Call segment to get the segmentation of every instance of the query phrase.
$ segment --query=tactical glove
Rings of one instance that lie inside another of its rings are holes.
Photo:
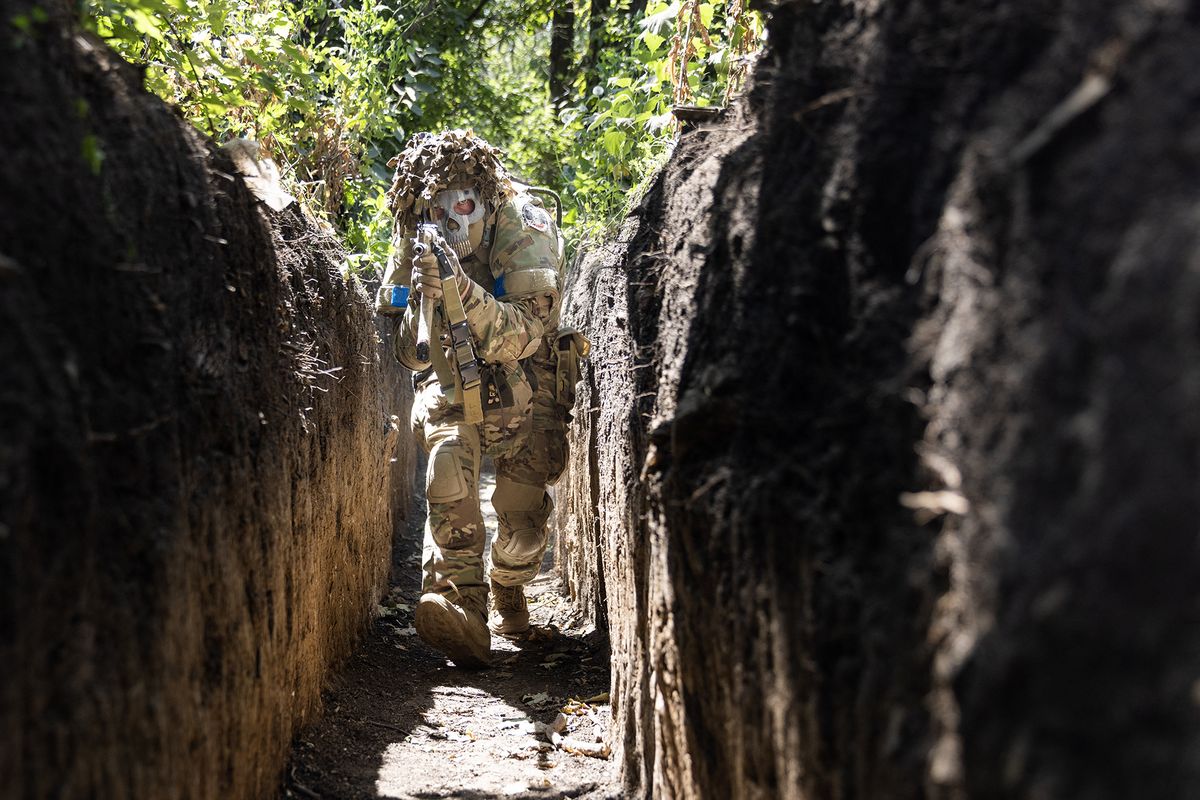
[[[439,264],[433,248],[440,248],[453,272],[454,278],[460,291],[460,296],[465,297],[469,292],[470,281],[463,272],[458,257],[439,233],[432,248],[427,246],[425,254],[413,258],[413,270],[411,276],[412,288],[430,300],[438,300],[443,293]]]

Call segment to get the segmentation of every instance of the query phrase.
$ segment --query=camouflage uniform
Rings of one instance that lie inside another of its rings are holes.
[[[483,565],[485,530],[477,496],[480,460],[485,451],[495,457],[497,482],[493,500],[500,527],[491,551],[490,579],[502,586],[523,585],[537,574],[547,543],[547,523],[553,504],[545,487],[559,477],[565,465],[567,410],[556,401],[557,359],[554,351],[561,281],[559,232],[538,198],[519,193],[501,205],[483,245],[460,263],[472,285],[463,305],[478,357],[500,374],[492,387],[483,390],[498,405],[520,406],[532,388],[532,413],[488,414],[480,425],[465,424],[461,408],[415,355],[416,299],[398,329],[394,344],[400,361],[417,371],[418,390],[413,413],[414,432],[429,454],[426,481],[429,512],[426,527],[424,591],[456,591],[473,610],[486,604],[487,587]]]
[[[498,518],[498,535],[492,546],[490,577],[494,583],[503,586],[525,585],[537,575],[548,541],[547,524],[554,504],[545,487],[557,481],[565,467],[567,455],[566,425],[568,418],[565,410],[556,401],[554,392],[556,367],[551,347],[552,337],[543,338],[537,352],[523,363],[527,373],[531,373],[536,384],[533,401],[532,430],[511,453],[496,457],[496,489],[492,499]]]
[[[477,495],[481,455],[494,456],[498,477],[493,501],[499,520],[490,576],[501,634],[528,629],[528,614],[521,586],[536,575],[547,541],[546,525],[553,505],[545,487],[559,477],[565,463],[565,429],[580,356],[586,354],[586,339],[558,332],[562,258],[562,238],[539,200],[516,185],[500,162],[500,152],[468,131],[454,130],[436,134],[416,134],[392,163],[397,169],[389,196],[397,249],[379,294],[379,312],[398,316],[393,343],[397,359],[414,371],[417,390],[412,419],[417,437],[428,453],[424,592],[414,612],[414,624],[422,638],[464,667],[486,664],[491,654],[486,610],[489,586],[482,567],[485,532]],[[429,361],[417,357],[418,331],[428,331]],[[421,315],[418,293],[427,295],[435,315]],[[409,297],[405,272],[419,290]],[[421,251],[414,251],[414,235],[420,233]]]

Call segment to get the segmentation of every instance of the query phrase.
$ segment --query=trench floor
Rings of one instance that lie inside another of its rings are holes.
[[[324,692],[321,720],[301,731],[295,739],[280,798],[367,798],[619,798],[617,766],[604,753],[603,740],[609,728],[609,650],[602,634],[583,623],[562,594],[549,552],[541,574],[527,589],[534,632],[524,641],[492,636],[493,666],[476,672],[460,669],[423,643],[412,627],[413,609],[419,596],[424,497],[419,497],[413,519],[394,547],[391,587],[368,636]],[[481,489],[490,540],[495,531],[495,516],[490,503],[495,477],[486,464]],[[562,713],[566,724],[559,742],[539,724],[552,726]]]

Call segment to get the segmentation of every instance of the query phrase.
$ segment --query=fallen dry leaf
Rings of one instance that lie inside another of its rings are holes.
[[[559,699],[551,696],[544,692],[540,692],[533,694],[527,694],[522,696],[522,702],[535,710],[544,710],[558,705]]]

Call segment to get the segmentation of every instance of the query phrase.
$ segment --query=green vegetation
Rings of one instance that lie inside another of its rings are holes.
[[[180,107],[189,120],[220,141],[237,135],[256,139],[280,165],[290,186],[309,211],[336,226],[355,255],[353,267],[383,264],[390,228],[383,196],[391,175],[386,163],[416,131],[468,126],[508,152],[512,168],[530,181],[563,193],[567,234],[574,241],[618,216],[644,176],[663,158],[675,136],[672,104],[721,105],[740,83],[749,56],[761,43],[763,21],[739,0],[729,2],[618,0],[254,0],[83,0],[84,22],[131,62],[145,65],[147,88]]]

